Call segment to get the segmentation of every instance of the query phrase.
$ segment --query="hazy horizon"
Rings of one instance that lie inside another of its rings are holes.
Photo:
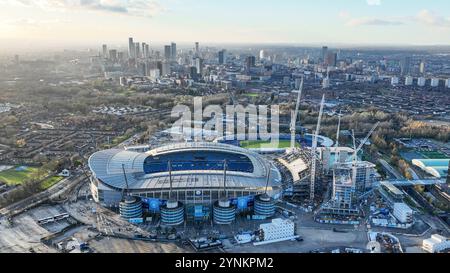
[[[422,1],[392,0],[341,0],[331,1],[319,0],[313,1],[275,0],[259,1],[254,0],[242,1],[233,0],[223,1],[189,0],[71,0],[0,0],[2,2],[0,32],[0,49],[5,52],[64,49],[96,48],[103,43],[114,45],[126,45],[128,37],[134,37],[136,41],[148,42],[152,45],[161,45],[174,41],[181,45],[198,41],[204,44],[275,45],[295,45],[318,46],[325,44],[329,45],[348,46],[441,46],[450,45],[450,19],[442,12],[450,9],[450,2],[441,0]]]

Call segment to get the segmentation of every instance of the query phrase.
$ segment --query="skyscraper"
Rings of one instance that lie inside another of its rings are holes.
[[[140,43],[138,42],[136,43],[135,44],[135,58],[141,58],[141,52]]]
[[[333,52],[328,52],[326,58],[325,62],[324,63],[329,66],[336,66],[337,64],[337,53]]]
[[[264,50],[261,50],[259,54],[260,61],[261,60],[262,60],[266,58],[266,54]]]
[[[103,44],[102,49],[103,52],[101,53],[104,55],[102,55],[104,59],[108,58],[108,54],[107,45],[105,44]]]
[[[171,45],[171,58],[172,60],[176,60],[177,54],[177,47],[176,43],[172,42]]]
[[[165,45],[164,50],[164,57],[168,62],[171,58],[171,53],[172,55],[171,46],[169,45]]]
[[[143,58],[147,58],[148,57],[147,54],[146,48],[146,44],[144,41],[142,44],[142,56]]]
[[[118,58],[117,54],[117,50],[113,49],[111,50],[109,50],[109,59],[114,62],[117,62]]]
[[[401,69],[401,74],[404,76],[410,74],[411,58],[410,56],[405,56],[403,60],[402,60],[400,65]]]
[[[133,38],[130,37],[129,40],[129,49],[128,47],[129,58],[133,59],[134,57],[135,59],[135,45],[133,41]]]
[[[199,42],[196,42],[195,45],[195,56],[199,56]]]
[[[219,64],[225,64],[226,62],[226,50],[224,49],[220,51],[219,50],[218,56]]]
[[[201,58],[197,57],[196,59],[195,57],[195,66],[198,74],[202,74],[203,70],[203,60]]]
[[[326,59],[328,55],[328,48],[327,46],[323,46],[322,49],[322,57],[321,59],[324,64],[326,61]]]
[[[150,54],[151,56],[150,51],[149,44],[146,44],[145,46],[146,58],[150,58]]]
[[[246,58],[245,65],[247,71],[250,70],[251,67],[255,67],[256,63],[256,57],[254,56],[249,56]]]
[[[425,74],[425,61],[421,61],[419,69],[420,74],[423,74],[421,75]]]

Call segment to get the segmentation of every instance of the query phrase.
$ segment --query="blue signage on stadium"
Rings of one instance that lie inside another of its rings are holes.
[[[194,211],[194,217],[199,218],[200,218],[204,217],[203,208],[203,206],[195,206]]]
[[[160,199],[152,198],[146,198],[142,199],[144,203],[148,204],[148,210],[152,212],[159,212],[160,210],[161,205],[163,205]]]
[[[243,196],[245,197],[233,198],[235,199],[230,199],[231,204],[236,206],[238,210],[245,210],[252,206],[254,201],[254,196]]]

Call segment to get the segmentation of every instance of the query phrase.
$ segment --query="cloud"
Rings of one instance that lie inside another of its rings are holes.
[[[9,0],[10,3],[20,5],[26,7],[37,7],[44,10],[49,11],[87,10],[94,11],[113,13],[128,15],[132,16],[151,17],[161,13],[165,9],[155,0]]]
[[[381,0],[366,0],[367,4],[370,6],[380,6],[381,4]]]
[[[346,25],[351,26],[396,26],[402,25],[405,23],[404,22],[397,20],[395,20],[374,18],[363,17],[365,18],[356,18],[349,20],[346,24]]]
[[[432,11],[426,10],[421,10],[415,19],[419,22],[426,25],[430,26],[439,27],[443,27],[445,28],[450,27],[450,18],[446,18],[440,15],[439,15]]]

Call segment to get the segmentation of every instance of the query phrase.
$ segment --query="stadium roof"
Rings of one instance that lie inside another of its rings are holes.
[[[226,152],[234,154],[245,155],[251,162],[253,166],[253,173],[227,171],[227,188],[258,189],[266,186],[267,174],[270,171],[269,182],[269,191],[271,187],[279,187],[281,183],[281,176],[276,167],[259,155],[248,150],[234,146],[216,143],[181,143],[155,149],[145,153],[140,153],[117,149],[107,150],[98,152],[92,155],[89,160],[89,166],[95,177],[108,186],[119,190],[126,187],[122,164],[124,167],[130,190],[152,190],[169,189],[170,187],[168,172],[149,174],[144,173],[144,163],[147,158],[167,154],[190,151],[194,152],[199,151]],[[218,188],[223,187],[223,171],[213,170],[190,170],[172,172],[173,189],[188,188],[200,189],[203,188]]]

